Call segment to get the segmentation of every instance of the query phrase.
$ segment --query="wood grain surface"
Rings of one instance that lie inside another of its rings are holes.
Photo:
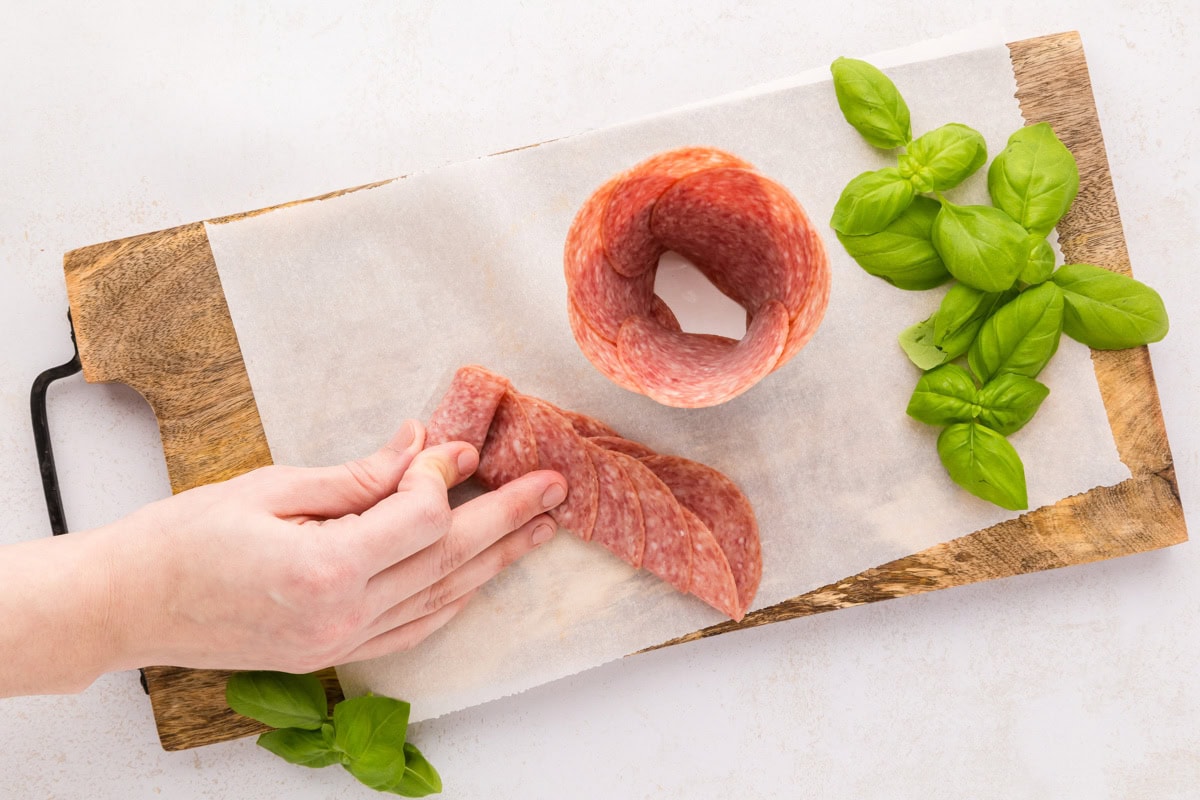
[[[125,382],[145,396],[157,416],[173,490],[178,492],[272,463],[203,224],[195,224],[84,248],[65,255],[67,286],[86,380]],[[724,623],[663,643],[660,647],[735,630],[928,591],[1141,552],[1186,541],[1186,530],[1148,352],[1140,348],[1122,352],[1092,352],[1095,370],[1118,450],[1133,477],[1114,487],[1102,487],[853,576],[747,616],[741,623]],[[1027,122],[1048,121],[1076,156],[1082,188],[1071,212],[1058,226],[1060,242],[1066,261],[1094,263],[1129,275],[1131,271],[1082,46],[1076,33],[1065,33],[1009,44],[1021,108]],[[162,745],[172,751],[235,738],[263,730],[261,725],[232,713],[223,701],[226,672],[154,665],[145,672]],[[323,674],[331,703],[342,695],[331,669]]]

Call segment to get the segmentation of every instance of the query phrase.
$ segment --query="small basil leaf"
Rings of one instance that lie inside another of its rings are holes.
[[[993,160],[988,173],[988,187],[993,203],[1007,213],[1033,235],[1045,237],[1070,208],[1079,188],[1079,173],[1074,157],[1056,136],[1050,126],[1044,122],[1022,128],[1011,135],[1005,149]]]
[[[978,421],[1001,434],[1010,435],[1024,426],[1034,415],[1049,392],[1049,388],[1034,379],[1010,373],[1006,373],[996,377],[981,388],[977,396],[980,409]]]
[[[370,758],[372,764],[383,760],[398,758],[403,766],[404,737],[407,733],[409,704],[389,697],[380,697],[375,694],[367,694],[361,697],[349,698],[334,706],[334,745],[353,760]]]
[[[270,671],[246,671],[232,674],[226,683],[226,699],[229,706],[236,712],[275,728],[298,728],[316,731],[328,717],[326,696],[320,680],[314,675],[299,675]]]
[[[986,162],[987,156],[986,142],[981,134],[968,126],[957,123],[949,123],[922,135],[912,142],[900,159],[901,163],[900,172],[909,178],[917,192],[944,191],[956,186],[976,171]]]
[[[1071,337],[1095,349],[1122,349],[1160,341],[1168,332],[1169,320],[1161,297],[1154,289],[1132,278],[1087,264],[1071,264],[1062,267],[1052,275],[1053,283],[1061,288],[1066,304],[1063,329]]]
[[[284,728],[263,733],[258,737],[257,744],[291,763],[312,768],[325,767],[339,762],[341,754],[330,747],[320,731],[314,730],[303,730],[295,728]]]
[[[987,206],[960,206],[944,201],[932,228],[932,241],[950,273],[960,281],[985,292],[1001,292],[1012,286],[1028,259],[1027,232],[1000,209]]]
[[[407,797],[422,797],[441,792],[443,787],[440,775],[417,748],[410,743],[406,743],[404,747],[406,766],[402,778],[396,783],[387,787],[384,791]]]
[[[898,340],[901,347],[913,363],[922,370],[930,370],[948,361],[948,355],[933,344],[933,326],[931,317],[908,328],[899,335]]]
[[[970,422],[981,412],[976,402],[976,387],[974,381],[966,370],[954,364],[946,364],[923,374],[918,381],[907,407],[907,414],[917,420],[930,425],[945,425],[958,422]]]
[[[864,61],[840,57],[830,65],[838,104],[845,118],[869,143],[878,148],[891,149],[905,144],[911,140],[910,112],[905,102],[892,81],[878,69]]]
[[[1057,286],[1048,282],[1023,292],[1001,308],[984,323],[968,354],[969,365],[978,379],[985,383],[1001,373],[1015,373],[1032,378],[1037,376],[1057,350],[1063,323],[1064,299]]]
[[[912,203],[914,192],[912,185],[900,175],[896,168],[889,167],[880,170],[862,173],[847,184],[835,206],[830,225],[839,233],[851,236],[874,234],[882,230],[902,213]]]
[[[936,443],[940,459],[952,479],[970,493],[1009,510],[1022,510],[1028,507],[1026,484],[1023,465],[1017,452],[1002,435],[976,422],[954,424],[943,430]]]
[[[1049,280],[1054,270],[1055,258],[1053,250],[1048,241],[1044,237],[1030,236],[1028,243],[1030,248],[1026,263],[1019,276],[1019,280],[1028,285],[1036,285]]]
[[[950,276],[933,246],[929,236],[940,205],[932,199],[918,196],[903,213],[878,233],[861,236],[848,236],[838,233],[837,237],[847,251],[864,270],[902,289],[911,290],[923,290],[935,287],[949,280]]]
[[[948,291],[934,316],[934,344],[946,353],[949,359],[953,359],[967,352],[984,322],[995,310],[1017,295],[1015,291],[995,293],[984,292],[958,282]]]

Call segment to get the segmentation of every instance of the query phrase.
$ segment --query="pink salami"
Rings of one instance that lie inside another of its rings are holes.
[[[735,620],[742,620],[746,608],[741,604],[731,568],[722,550],[710,530],[698,516],[685,507],[682,513],[687,523],[692,547],[692,568],[687,591]]]
[[[617,436],[598,436],[591,438],[592,442],[606,449],[628,455],[636,458],[657,455],[656,451],[640,443]]]
[[[615,555],[636,568],[643,566],[643,552],[647,544],[640,492],[620,462],[604,449],[585,441],[585,447],[595,469],[598,482],[598,505],[594,530],[589,538],[605,547]]]
[[[726,402],[790,359],[814,334],[828,304],[830,276],[827,254],[814,226],[790,192],[735,156],[712,148],[691,147],[659,154],[608,181],[586,201],[571,226],[563,255],[572,331],[586,357],[617,385],[642,393],[663,404],[680,407],[704,407]],[[747,333],[740,343],[707,335],[682,332],[673,314],[652,291],[659,258],[667,250],[675,250],[691,260],[715,286],[744,307],[748,315]]]
[[[597,474],[582,438],[574,431],[569,422],[548,403],[525,395],[519,395],[518,400],[529,421],[536,444],[537,468],[555,470],[566,478],[568,489],[567,498],[562,504],[548,512],[560,525],[585,541],[591,538],[598,511],[598,485]]]
[[[635,458],[615,451],[597,449],[622,467],[634,485],[641,507],[645,533],[645,543],[641,563],[642,568],[662,578],[680,591],[688,591],[691,572],[692,552],[691,539],[682,508],[669,489],[653,472]]]
[[[670,489],[680,504],[693,512],[710,530],[725,556],[737,587],[739,617],[748,610],[760,583],[762,572],[762,555],[757,523],[750,503],[738,487],[723,474],[704,464],[675,456],[657,455],[641,459]]]
[[[538,468],[536,443],[530,422],[515,392],[510,389],[503,396],[497,408],[480,454],[480,460],[475,476],[486,488],[493,489]]]
[[[502,398],[511,385],[507,379],[478,366],[470,365],[457,370],[449,388],[430,418],[426,434],[426,447],[452,441],[463,441],[469,443],[478,450],[482,449],[497,408]]]

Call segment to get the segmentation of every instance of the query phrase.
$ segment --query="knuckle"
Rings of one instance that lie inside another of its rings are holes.
[[[449,529],[451,521],[452,512],[449,506],[448,499],[444,494],[434,493],[421,494],[415,501],[417,517],[420,524],[430,529],[443,532]]]
[[[441,608],[452,600],[452,588],[448,581],[441,580],[428,587],[423,591],[420,606],[420,617],[430,614]]]
[[[378,469],[367,458],[346,462],[343,466],[349,474],[355,485],[368,495],[375,496],[393,491],[396,487],[390,486]]]
[[[466,561],[470,554],[467,544],[461,540],[451,537],[445,537],[439,547],[439,557],[436,561],[437,574],[433,578],[438,579],[456,570]]]

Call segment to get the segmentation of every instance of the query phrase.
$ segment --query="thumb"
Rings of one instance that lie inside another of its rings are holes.
[[[277,473],[274,477],[281,484],[272,494],[277,513],[290,517],[305,516],[327,519],[362,513],[395,492],[410,464],[423,447],[425,436],[424,426],[414,420],[407,420],[389,442],[371,455],[335,466],[289,469]]]

